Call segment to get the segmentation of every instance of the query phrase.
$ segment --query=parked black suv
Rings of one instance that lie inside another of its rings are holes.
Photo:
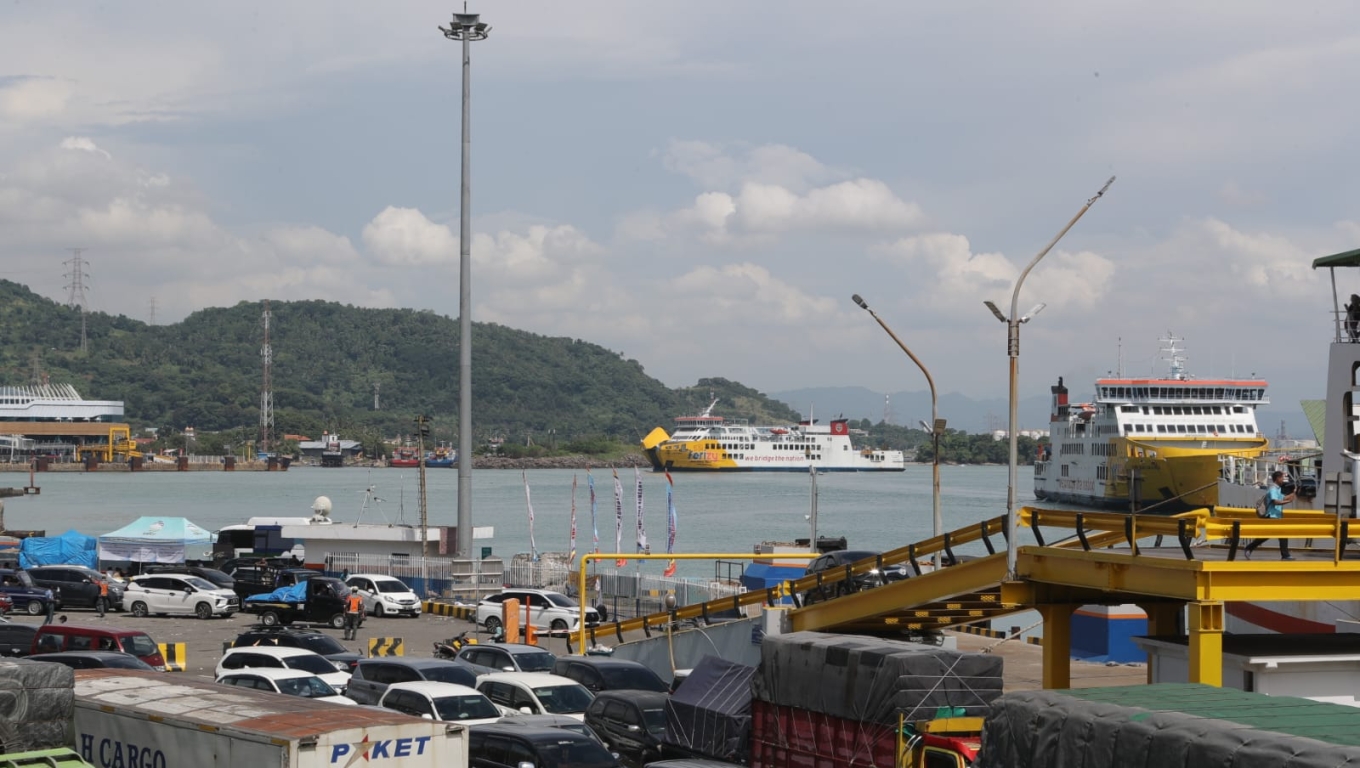
[[[469,731],[469,764],[474,768],[517,768],[526,763],[541,768],[615,768],[620,764],[600,743],[586,736],[557,728],[531,728],[493,724],[470,726]]]
[[[45,613],[48,602],[55,601],[55,609],[62,607],[53,590],[36,585],[29,573],[21,570],[0,569],[0,594],[8,595],[12,600],[14,612],[25,612],[30,615],[40,615]]]
[[[361,660],[353,670],[346,691],[347,696],[360,704],[377,705],[390,684],[403,682],[424,681],[441,682],[474,687],[478,672],[461,662],[445,659],[413,657],[381,657]]]
[[[349,650],[331,635],[318,630],[273,627],[250,629],[237,636],[231,647],[266,646],[294,647],[312,651],[334,662],[339,662],[347,665],[348,671],[353,672],[363,655]]]
[[[570,656],[557,659],[552,670],[553,674],[571,678],[595,693],[608,690],[634,690],[668,692],[670,687],[648,667],[638,661],[598,656]]]
[[[660,759],[662,748],[660,738],[664,735],[666,724],[665,708],[668,697],[666,693],[636,690],[603,691],[591,703],[585,713],[585,721],[618,756],[624,764],[640,768],[647,763]]]
[[[802,603],[806,605],[875,587],[906,578],[908,574],[904,566],[884,564],[882,572],[876,570],[866,573],[858,574],[849,580],[843,579],[828,583],[819,589],[815,587],[804,593]],[[848,550],[839,550],[824,554],[810,562],[804,576],[810,576],[843,568],[862,560],[876,557],[881,553],[874,551]]]
[[[121,609],[124,589],[123,585],[90,568],[76,565],[50,565],[33,567],[26,570],[36,586],[52,589],[65,608],[78,607],[94,608],[100,593],[99,585],[101,581],[109,582],[108,607],[114,610]]]
[[[37,627],[30,624],[23,624],[12,622],[0,622],[0,657],[20,657],[29,655]]]

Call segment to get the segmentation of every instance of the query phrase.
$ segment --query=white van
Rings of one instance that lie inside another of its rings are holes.
[[[218,615],[229,617],[240,609],[240,599],[233,590],[221,588],[201,577],[182,574],[154,574],[133,577],[126,587],[123,596],[123,606],[135,616],[143,617],[149,614],[193,614],[202,619],[208,619]]]
[[[376,617],[393,615],[400,616],[420,617],[422,610],[420,600],[404,582],[392,576],[380,574],[357,574],[347,577],[346,584],[350,587],[357,587],[364,602],[365,611]]]

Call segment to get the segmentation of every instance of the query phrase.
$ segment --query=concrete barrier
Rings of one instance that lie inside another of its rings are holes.
[[[422,603],[423,613],[441,616],[459,618],[471,620],[475,615],[476,607],[472,605],[454,604],[426,600]]]
[[[165,661],[167,671],[186,671],[187,658],[186,643],[158,643],[158,647]]]

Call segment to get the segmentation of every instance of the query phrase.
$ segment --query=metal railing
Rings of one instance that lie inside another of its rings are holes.
[[[393,557],[385,555],[350,553],[333,553],[326,556],[324,569],[327,574],[342,578],[359,573],[383,574],[395,577],[406,583],[421,598],[434,597],[451,598],[467,602],[475,602],[484,595],[499,592],[504,585],[504,564],[500,558],[462,559],[431,557]]]

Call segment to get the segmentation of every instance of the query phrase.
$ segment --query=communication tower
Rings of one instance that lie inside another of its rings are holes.
[[[271,369],[272,365],[272,352],[270,340],[270,323],[271,313],[269,307],[269,302],[266,298],[263,303],[263,321],[264,339],[261,351],[263,367],[263,377],[260,410],[260,436],[261,450],[268,454],[273,444],[275,422],[273,402]]]
[[[63,275],[70,281],[66,286],[69,292],[67,306],[80,309],[81,328],[79,349],[83,352],[88,351],[88,346],[86,320],[86,310],[87,300],[85,292],[85,283],[89,277],[85,270],[87,262],[81,257],[85,248],[69,248],[72,258],[64,262],[69,271]]]
[[[374,382],[373,387],[373,410],[376,411],[380,410],[380,402],[379,398],[380,386],[380,382]]]

